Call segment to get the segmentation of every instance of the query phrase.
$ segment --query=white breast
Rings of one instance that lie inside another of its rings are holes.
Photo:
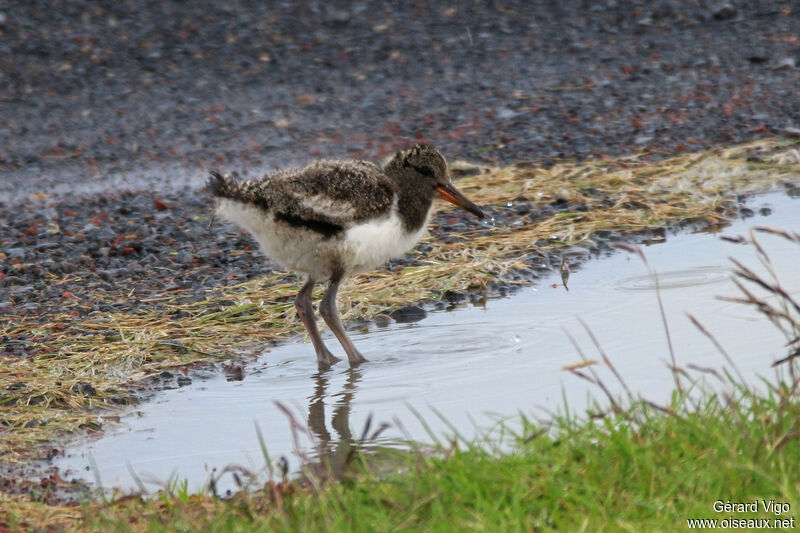
[[[418,231],[406,233],[397,211],[397,200],[395,196],[389,216],[352,227],[346,231],[344,242],[346,249],[344,256],[346,263],[346,270],[353,272],[362,272],[372,270],[382,265],[389,259],[401,256],[415,245],[427,230],[428,216]]]

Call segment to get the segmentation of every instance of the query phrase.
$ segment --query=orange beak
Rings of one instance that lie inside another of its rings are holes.
[[[441,198],[456,205],[465,209],[480,218],[484,218],[486,216],[479,207],[467,198],[451,184],[445,185],[437,185],[435,188]]]

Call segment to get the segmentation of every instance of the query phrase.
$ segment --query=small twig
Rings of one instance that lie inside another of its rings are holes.
[[[691,363],[687,364],[687,368],[703,373],[712,375],[717,378],[720,382],[724,383],[724,380],[717,370],[709,367],[704,367]]]
[[[688,317],[698,330],[703,334],[714,344],[717,349],[725,358],[735,371],[740,382],[743,386],[745,384],[745,380],[731,356],[710,332],[691,314],[687,313]]]
[[[675,354],[667,319],[663,304],[658,277],[654,269],[652,269],[641,247],[628,245],[626,244],[618,243],[613,245],[614,247],[635,253],[640,257],[654,281],[656,296],[667,342],[670,355],[671,367],[673,369],[673,377],[677,388],[680,393],[684,393],[682,384],[678,376],[674,371],[678,367]]]
[[[800,348],[799,348],[787,356],[774,362],[771,366],[776,367],[780,365],[791,361],[799,357],[800,357]]]
[[[624,414],[624,412],[609,390],[590,365],[588,368],[592,376],[591,378],[575,370],[569,370],[574,374],[587,380],[599,386],[611,403],[616,414]],[[586,357],[582,350],[574,338],[566,328],[561,328],[565,333],[575,348],[582,360],[587,361]]]
[[[633,397],[630,389],[624,380],[610,360],[592,331],[584,320],[580,317],[577,318],[584,328],[606,364],[615,376],[626,392],[629,399]]]

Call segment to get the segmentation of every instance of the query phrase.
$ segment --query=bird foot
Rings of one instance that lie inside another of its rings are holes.
[[[322,348],[324,349],[317,353],[318,362],[319,366],[325,368],[330,366],[342,360],[334,355],[326,348]]]
[[[363,363],[368,361],[360,352],[356,351],[353,353],[348,353],[348,359],[351,367],[355,367]]]

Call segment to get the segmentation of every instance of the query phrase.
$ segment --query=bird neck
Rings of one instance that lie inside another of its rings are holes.
[[[398,212],[403,224],[404,230],[408,233],[412,233],[418,231],[426,222],[432,206],[433,200],[432,192],[428,192],[426,188],[411,186],[398,187]]]

